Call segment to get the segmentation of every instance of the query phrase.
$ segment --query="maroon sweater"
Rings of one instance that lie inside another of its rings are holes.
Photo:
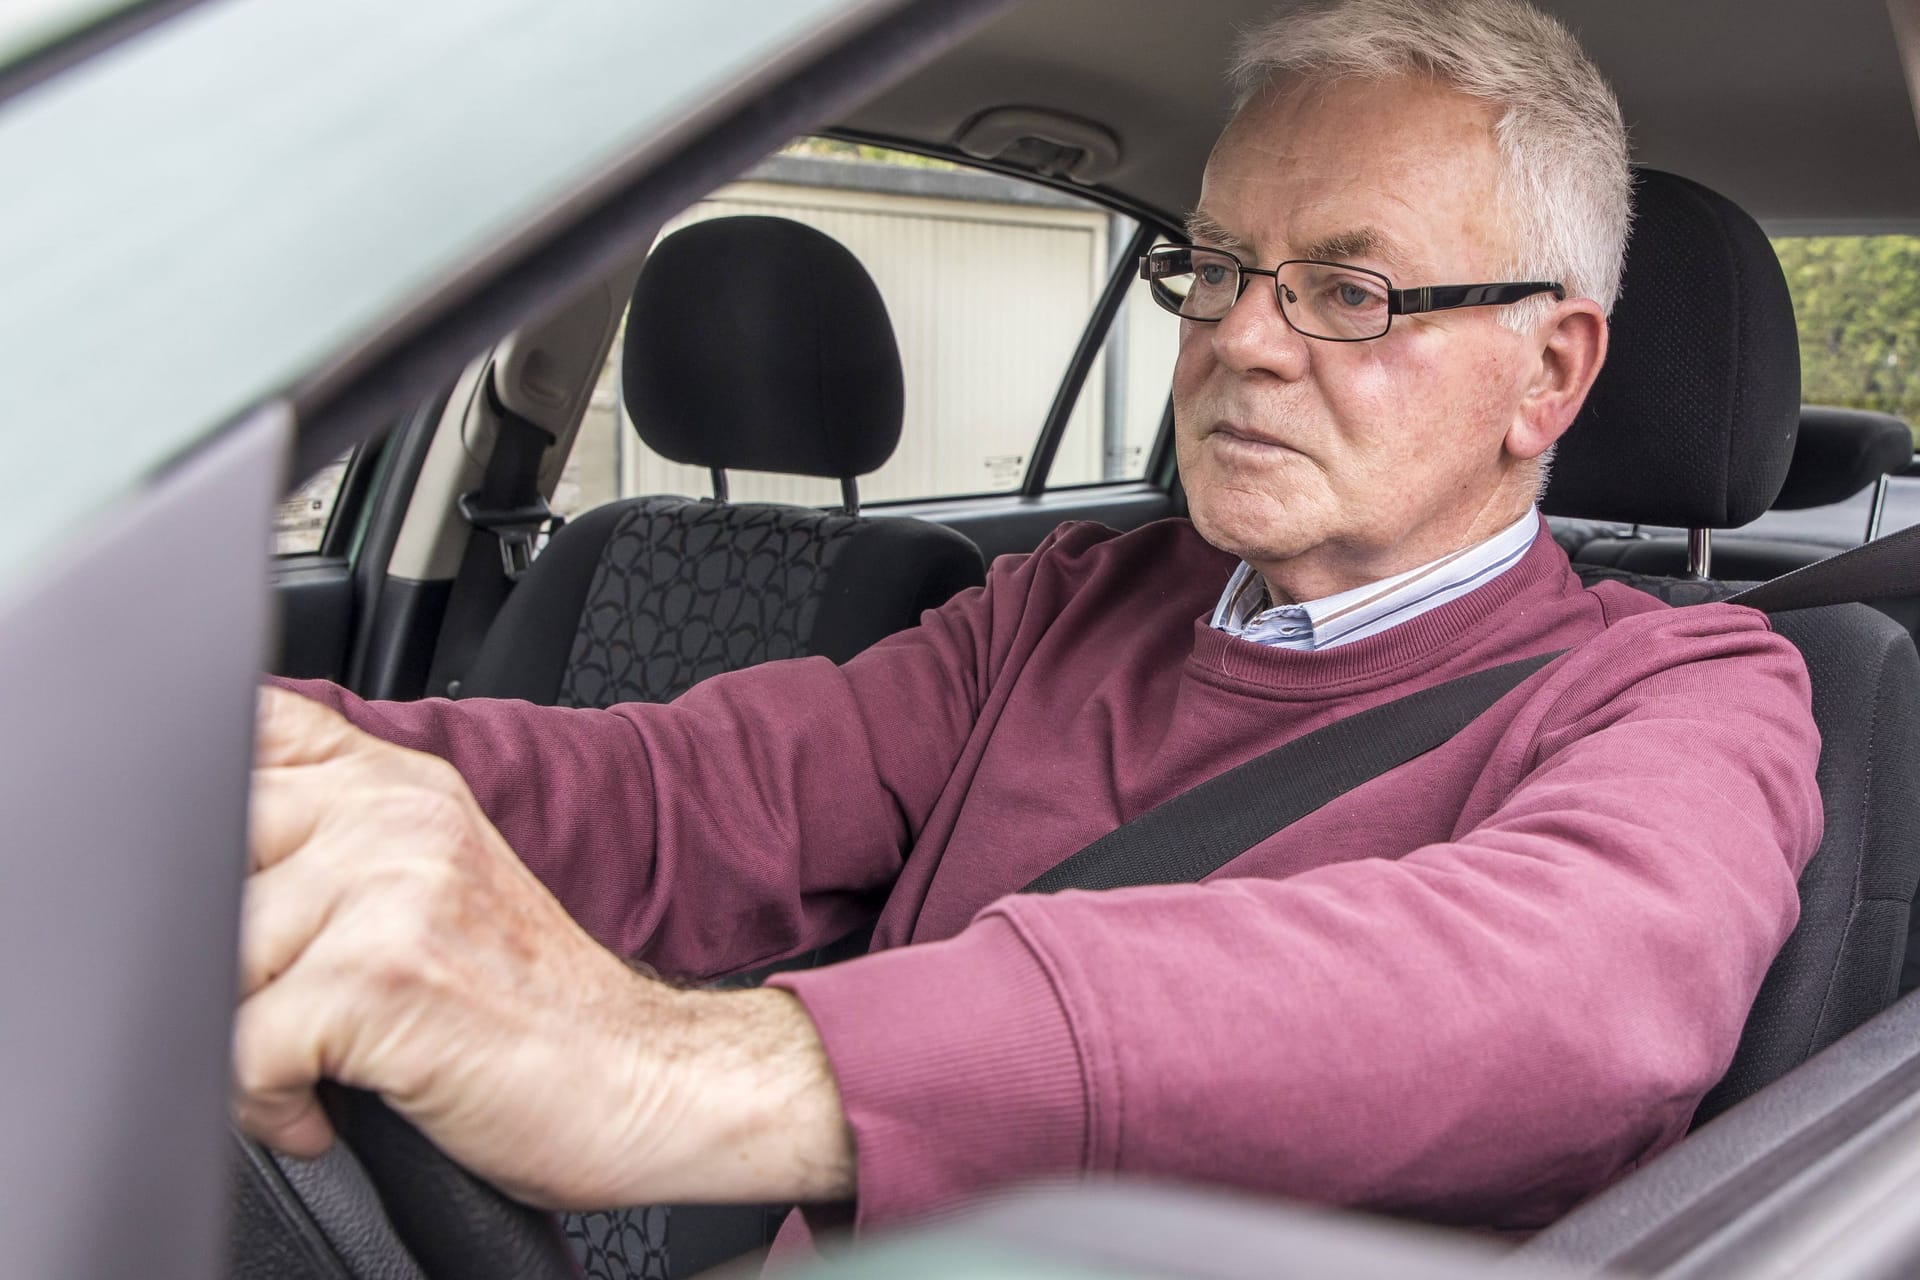
[[[1518,1228],[1541,1224],[1683,1133],[1697,1102],[1727,1066],[1758,982],[1797,918],[1796,876],[1820,838],[1817,744],[1803,662],[1756,611],[1722,605],[1672,609],[1618,584],[1583,589],[1545,529],[1517,566],[1463,598],[1374,637],[1316,653],[1263,648],[1209,629],[1205,620],[1234,563],[1176,520],[1121,535],[1085,523],[1061,529],[1035,555],[1000,559],[988,581],[842,667],[811,657],[712,679],[671,704],[568,711],[500,701],[365,704],[328,686],[301,685],[376,733],[454,761],[514,848],[605,944],[681,976],[714,976],[805,951],[879,914],[872,956],[774,980],[801,998],[820,1029],[857,1142],[859,1223],[898,1221],[1014,1180],[1113,1172],[1208,1181],[1449,1221]],[[1445,746],[1332,802],[1197,885],[1007,897],[1091,840],[1203,779],[1325,723],[1451,677],[1538,652],[1572,647]]]

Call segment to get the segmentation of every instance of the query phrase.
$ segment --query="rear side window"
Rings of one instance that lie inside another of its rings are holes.
[[[1912,424],[1920,420],[1920,236],[1884,235],[1783,237],[1773,240],[1792,298],[1799,337],[1803,403],[1890,412]],[[1747,527],[1748,532],[1843,547],[1858,542],[1871,527],[1883,534],[1920,522],[1920,478],[1891,476],[1876,520],[1876,493],[1873,486],[1836,505],[1804,510],[1770,510]]]
[[[1019,488],[1063,376],[1108,280],[1138,232],[1139,223],[1049,187],[928,158],[835,140],[809,138],[689,209],[662,233],[704,218],[765,213],[813,225],[848,247],[873,276],[887,304],[901,352],[907,390],[901,442],[886,466],[859,481],[863,503],[1011,492]],[[1167,398],[1178,325],[1141,296],[1129,297],[1081,391],[1048,480],[1051,487],[1143,477]],[[619,400],[616,339],[554,502],[569,515],[617,497],[653,493],[706,494],[711,482],[704,470],[669,463],[646,449],[628,424]],[[730,472],[733,499],[830,506],[841,501],[837,481]]]
[[[1048,477],[1049,489],[1143,478],[1168,406],[1173,368],[1178,349],[1179,319],[1154,303],[1143,283],[1129,289],[1108,333],[1100,357],[1093,365]],[[1128,233],[1110,236],[1110,242],[1124,251],[1137,224],[1128,219],[1115,219]],[[1115,263],[1132,274],[1134,263]]]
[[[280,556],[316,553],[320,550],[333,515],[352,454],[350,452],[336,459],[286,495],[276,507],[274,526],[274,554]]]
[[[1774,241],[1792,296],[1799,333],[1803,402],[1889,412],[1913,422],[1920,419],[1920,236],[1868,236],[1783,237]]]

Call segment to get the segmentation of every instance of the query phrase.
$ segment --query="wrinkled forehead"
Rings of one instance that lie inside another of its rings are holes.
[[[1501,160],[1490,106],[1449,87],[1426,79],[1350,80],[1278,85],[1253,96],[1232,118],[1211,152],[1190,229],[1199,238],[1265,260],[1286,256],[1366,259],[1396,274],[1489,267],[1510,257],[1512,247],[1502,202]]]

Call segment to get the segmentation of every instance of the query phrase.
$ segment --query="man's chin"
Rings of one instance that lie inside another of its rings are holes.
[[[1219,550],[1255,565],[1281,563],[1311,549],[1316,542],[1290,513],[1276,513],[1269,505],[1264,511],[1220,510],[1214,504],[1190,506],[1190,518],[1203,539]]]

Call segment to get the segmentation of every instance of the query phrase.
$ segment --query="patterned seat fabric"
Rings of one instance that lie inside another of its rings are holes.
[[[589,513],[558,532],[496,618],[465,683],[465,696],[513,697],[550,705],[602,707],[630,701],[665,702],[712,675],[778,659],[816,655],[842,662],[881,638],[915,624],[923,613],[985,577],[979,550],[959,533],[917,520],[853,518],[803,508],[722,504],[678,496],[619,501]]]
[[[653,499],[630,505],[611,532],[586,595],[557,699],[559,705],[597,707],[632,701],[665,702],[713,674],[807,653],[821,606],[821,593],[835,561],[860,528],[859,520],[764,506],[735,507],[671,499]]]
[[[669,1210],[663,1206],[561,1214],[565,1235],[586,1280],[671,1280],[668,1249]]]

